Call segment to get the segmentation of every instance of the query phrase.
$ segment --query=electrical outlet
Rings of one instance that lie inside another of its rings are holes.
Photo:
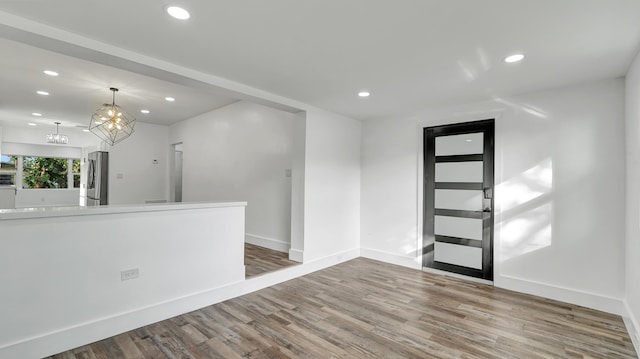
[[[121,281],[123,281],[138,278],[139,274],[139,269],[137,268],[133,268],[135,269],[132,269],[121,271]]]

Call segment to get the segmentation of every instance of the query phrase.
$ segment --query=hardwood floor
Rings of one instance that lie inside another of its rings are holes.
[[[495,288],[458,279],[431,274],[366,259],[359,258],[293,280],[63,353],[53,358],[519,358],[636,358],[634,349],[620,317],[577,306]]]
[[[288,259],[288,255],[289,254],[254,245],[245,243],[245,277],[247,278],[284,268],[298,263]]]

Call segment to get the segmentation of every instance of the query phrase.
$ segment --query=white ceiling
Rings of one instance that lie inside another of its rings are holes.
[[[112,92],[108,89],[113,86],[119,89],[116,95],[116,102],[140,121],[144,122],[168,125],[236,101],[235,99],[160,80],[130,72],[41,49],[0,38],[0,83],[0,123],[12,125],[25,125],[30,122],[40,125],[53,125],[53,122],[61,122],[61,127],[87,126],[93,112],[103,104],[112,102]],[[49,77],[42,72],[47,69],[59,72],[59,77]],[[42,96],[35,93],[40,89],[49,92],[50,96]],[[165,99],[168,95],[177,98],[175,102],[169,103]],[[32,116],[32,112],[41,113],[41,117]],[[140,113],[142,109],[149,110],[149,114]]]
[[[623,76],[640,45],[640,1],[636,0],[261,0],[121,0],[99,1],[77,0],[38,0],[0,1],[0,10],[117,46],[241,83],[359,119],[409,115],[430,107],[492,98],[597,79]],[[141,79],[123,80],[122,101],[144,99],[150,102],[152,87],[136,86]],[[185,22],[168,17],[162,7],[170,3],[183,6],[191,12],[192,18]],[[108,78],[88,72],[89,84],[80,85],[97,93],[112,85]],[[517,64],[505,64],[502,58],[515,52],[527,54],[525,60]],[[360,89],[370,90],[371,97],[360,100],[356,95]],[[153,95],[165,97],[161,86],[154,89]],[[98,101],[109,99],[105,93]]]

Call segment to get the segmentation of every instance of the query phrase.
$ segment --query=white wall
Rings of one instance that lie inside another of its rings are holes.
[[[626,317],[628,326],[637,351],[640,352],[640,314],[640,178],[640,56],[637,56],[632,65],[626,77],[626,168],[626,246],[625,250],[626,256],[626,298],[627,310]]]
[[[305,160],[306,152],[305,148],[306,136],[306,112],[297,113],[293,125],[293,138],[292,170],[291,207],[291,244],[289,250],[289,259],[299,262],[303,262],[304,258],[304,220],[305,186]]]
[[[214,201],[239,200],[248,202],[246,210],[246,229],[247,241],[281,251],[288,251],[290,246],[291,226],[291,177],[286,177],[286,171],[292,169],[293,147],[293,121],[297,119],[293,114],[249,102],[241,101],[175,124],[170,129],[169,144],[182,143],[183,157],[183,201]]]
[[[13,219],[7,213],[0,215],[0,247],[0,281],[2,285],[0,315],[0,358],[36,358],[50,355],[206,306],[212,302],[198,297],[218,288],[244,281],[245,273],[243,254],[244,218],[244,203],[229,204],[167,205],[144,207],[135,206],[75,209],[53,212],[54,217],[48,218],[47,212],[26,212],[25,218]],[[122,281],[120,272],[138,268],[138,278]],[[45,218],[30,218],[42,214]]]
[[[35,144],[54,147],[59,147],[59,145],[47,144],[45,141],[45,136],[50,133],[55,133],[56,129],[54,125],[50,126],[39,125],[34,127],[30,126],[20,126],[22,127],[4,125],[2,133],[2,141],[10,142]],[[83,131],[79,128],[60,127],[60,133],[67,135],[69,139],[69,143],[65,146],[81,148],[91,146],[99,146],[101,140],[91,133]]]
[[[135,126],[135,131],[130,137],[115,145],[107,148],[109,155],[109,204],[141,204],[147,201],[166,201],[168,197],[168,165],[169,147],[167,143],[169,126],[151,124],[138,122]]]
[[[361,122],[328,112],[317,110],[309,110],[306,117],[304,222],[304,261],[326,257],[333,254],[358,249],[360,233],[360,168]]]
[[[18,189],[15,199],[15,208],[27,208],[53,206],[77,206],[79,203],[80,189]]]
[[[492,101],[429,111],[411,118],[365,122],[363,132],[361,245],[363,255],[417,268],[421,266],[419,254],[421,226],[419,173],[421,146],[421,129],[430,125],[483,119],[496,117],[495,180],[496,222],[494,259],[495,285],[619,313],[624,290],[624,83],[620,78],[506,98],[497,97]]]
[[[5,154],[46,157],[66,158],[79,159],[82,157],[82,148],[59,145],[47,145],[28,143],[20,143],[5,141],[3,144],[3,150]]]

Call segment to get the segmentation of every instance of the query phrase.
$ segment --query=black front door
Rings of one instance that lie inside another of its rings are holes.
[[[423,266],[489,280],[493,280],[493,223],[494,119],[424,128],[424,208],[423,231]]]

